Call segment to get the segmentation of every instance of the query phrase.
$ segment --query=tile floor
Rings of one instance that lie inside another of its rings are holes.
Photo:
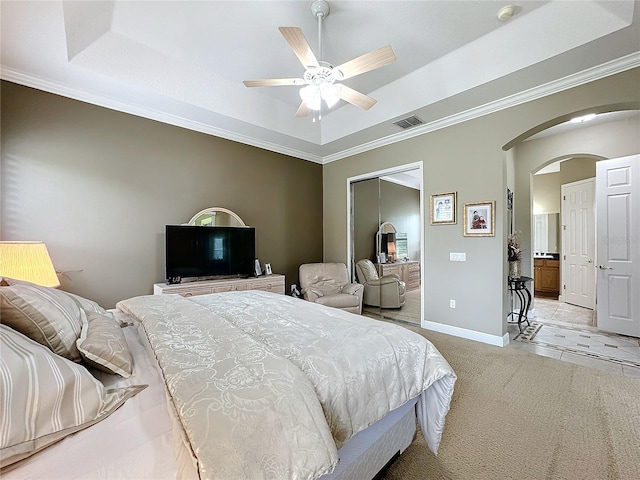
[[[525,341],[514,340],[520,333],[517,325],[508,323],[510,342],[508,347],[517,349],[619,374],[640,379],[640,339],[602,332],[595,329],[595,311],[563,303],[553,300],[535,297],[535,318],[529,320],[543,326],[531,340]]]

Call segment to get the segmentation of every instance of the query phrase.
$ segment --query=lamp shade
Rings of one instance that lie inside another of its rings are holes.
[[[54,268],[46,246],[43,242],[24,242],[2,241],[0,244],[0,277],[4,276],[10,278],[21,280],[49,287],[58,287],[60,283]]]

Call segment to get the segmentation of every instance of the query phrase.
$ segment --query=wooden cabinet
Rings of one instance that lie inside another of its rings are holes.
[[[378,274],[381,276],[392,274],[396,274],[405,284],[407,292],[408,291],[414,290],[420,287],[420,262],[416,261],[400,261],[402,262],[379,264],[377,264]]]
[[[560,292],[559,260],[545,259],[534,259],[534,294],[542,296],[558,297]]]
[[[229,291],[252,290],[258,290],[269,291],[280,294],[285,294],[285,275],[273,274],[259,277],[239,279],[241,278],[213,280],[209,281],[190,282],[178,284],[172,284],[160,283],[154,284],[154,294],[178,294],[184,296],[190,296],[224,292]]]

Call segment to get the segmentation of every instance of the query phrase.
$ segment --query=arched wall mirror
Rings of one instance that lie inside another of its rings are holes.
[[[205,226],[246,226],[244,222],[237,214],[230,210],[220,207],[212,207],[203,210],[194,215],[188,223],[188,225]]]
[[[396,243],[396,237],[397,231],[392,222],[383,222],[380,226],[378,231],[376,234],[376,257],[379,263],[385,263],[388,261],[394,261],[397,254]]]

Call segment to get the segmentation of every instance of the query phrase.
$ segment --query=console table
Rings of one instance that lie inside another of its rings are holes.
[[[231,291],[250,290],[259,290],[268,291],[280,294],[285,294],[285,276],[280,274],[273,274],[258,277],[221,279],[204,281],[188,282],[177,284],[158,283],[154,284],[154,295],[167,294],[176,294],[184,296],[190,296]]]
[[[508,278],[509,291],[510,291],[513,299],[514,294],[519,300],[520,307],[517,320],[509,323],[517,323],[520,331],[522,334],[522,322],[526,320],[528,327],[530,324],[527,315],[531,305],[532,296],[531,293],[527,287],[527,283],[533,280],[533,278],[525,276],[521,276],[517,278]],[[513,302],[511,310],[507,318],[515,316],[515,312],[513,310]]]

